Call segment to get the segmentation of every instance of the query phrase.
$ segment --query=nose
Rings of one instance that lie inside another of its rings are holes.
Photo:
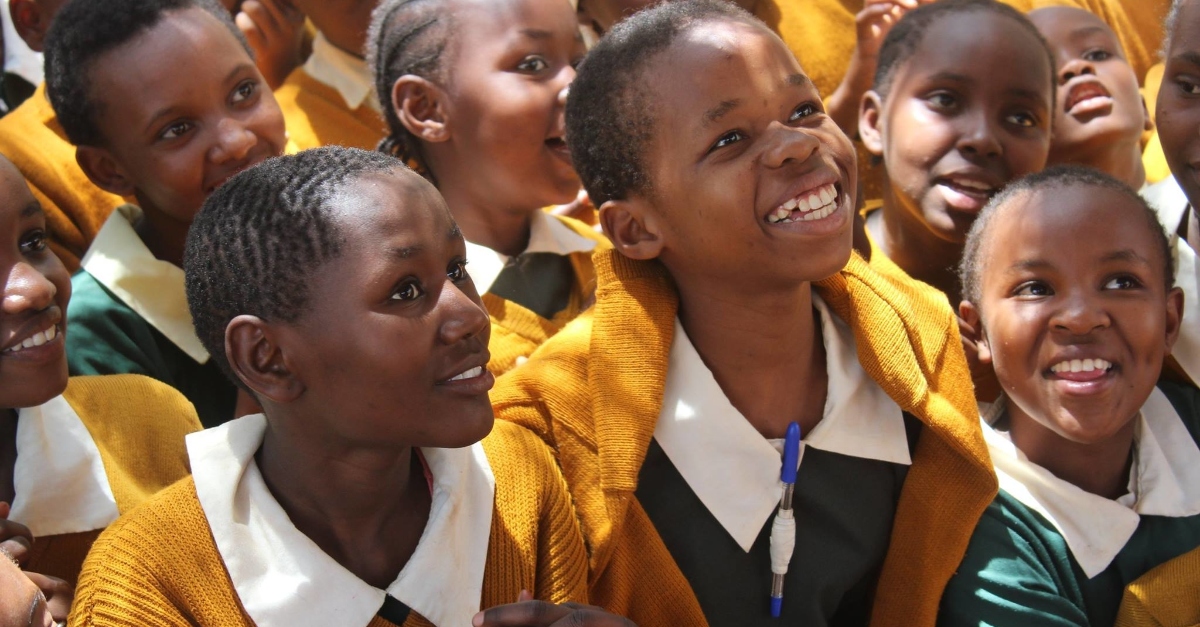
[[[958,149],[966,155],[990,158],[999,157],[1003,152],[1003,148],[997,136],[995,127],[987,111],[976,111],[959,117],[961,126],[958,144]]]
[[[448,279],[439,296],[438,308],[443,311],[443,321],[439,329],[440,340],[446,344],[455,344],[486,332],[490,330],[490,318],[483,306],[473,296],[475,291],[473,286],[465,288]]]
[[[56,286],[39,270],[27,262],[19,262],[11,267],[5,279],[2,308],[4,314],[12,315],[43,310],[53,304],[57,291]]]
[[[1081,75],[1095,75],[1095,68],[1091,62],[1077,58],[1073,58],[1066,62],[1059,70],[1059,84],[1065,84],[1074,78]]]
[[[241,122],[233,118],[226,117],[219,121],[216,128],[216,140],[210,151],[210,158],[213,163],[222,163],[243,159],[257,142],[255,134]]]
[[[768,144],[764,154],[763,161],[768,167],[777,168],[793,163],[804,163],[817,153],[821,144],[820,139],[808,131],[791,127],[774,121],[768,129]]]
[[[565,106],[569,94],[570,86],[576,75],[576,71],[573,66],[567,65],[561,73],[560,71],[559,79],[561,83],[557,96],[557,103],[561,106]]]
[[[1067,295],[1051,319],[1051,323],[1054,330],[1076,336],[1083,336],[1107,327],[1112,323],[1107,311],[1086,294],[1077,291]]]

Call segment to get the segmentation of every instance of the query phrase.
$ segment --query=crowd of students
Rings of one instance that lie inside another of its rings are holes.
[[[0,625],[740,626],[745,625],[1195,625],[1200,619],[1200,212],[1200,0],[1137,2],[1114,0],[245,0],[8,0],[16,31],[44,57],[44,81],[0,123]]]

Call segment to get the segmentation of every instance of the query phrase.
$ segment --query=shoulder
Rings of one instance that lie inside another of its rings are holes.
[[[194,408],[184,395],[174,388],[152,378],[135,374],[116,374],[71,377],[64,395],[66,399],[85,421],[119,425],[124,429],[134,433],[143,441],[154,433],[164,438],[182,440],[183,436],[201,428]]]
[[[1193,385],[1166,380],[1160,380],[1157,385],[1158,389],[1166,396],[1194,439],[1200,442],[1200,390]]]
[[[497,420],[488,436],[482,442],[488,460],[498,484],[503,480],[511,481],[530,480],[532,472],[539,476],[552,469],[556,469],[553,456],[548,446],[532,432],[518,424]]]
[[[493,406],[499,410],[508,406],[535,403],[562,394],[576,394],[586,390],[593,325],[593,310],[588,310],[573,320],[536,350],[523,365],[510,371],[499,378],[491,395]]]

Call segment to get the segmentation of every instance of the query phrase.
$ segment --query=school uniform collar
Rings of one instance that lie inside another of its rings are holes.
[[[1131,472],[1129,494],[1116,500],[1107,499],[1084,491],[1028,460],[1013,444],[1008,434],[991,427],[1005,411],[1006,402],[997,402],[983,418],[985,435],[1001,487],[1020,502],[1045,517],[1063,537],[1076,560],[1089,579],[1103,572],[1131,538],[1143,516],[1185,517],[1200,514],[1200,449],[1165,394],[1156,387],[1142,408],[1135,427],[1134,467]]]
[[[560,220],[544,211],[538,209],[532,217],[529,243],[523,252],[528,253],[547,252],[565,256],[573,253],[590,252],[595,248],[596,242],[578,234]],[[466,246],[468,263],[468,270],[478,292],[482,294],[488,291],[501,271],[511,258],[487,247],[467,241]]]
[[[119,511],[96,443],[78,414],[62,395],[42,405],[19,410],[16,437],[18,455],[14,469],[15,496],[9,519],[25,524],[36,537],[92,531],[105,528],[118,517]]]
[[[186,298],[183,270],[174,264],[155,258],[133,227],[144,215],[138,206],[127,204],[116,208],[103,225],[81,262],[81,268],[85,270],[148,323],[195,361],[201,364],[208,362],[209,355],[196,335]]]
[[[331,44],[324,35],[318,32],[313,42],[312,52],[304,66],[304,70],[310,77],[334,89],[339,93],[350,110],[356,110],[365,103],[375,111],[380,111],[380,104],[374,96],[374,78],[365,60],[349,53]]]
[[[699,499],[747,553],[782,497],[780,450],[756,430],[728,400],[676,318],[673,344],[670,350],[662,407],[653,436]],[[808,447],[855,457],[911,465],[903,414],[899,406],[869,377],[858,362],[853,330],[831,313],[823,300],[814,293],[813,306],[818,313],[826,355],[828,382],[827,398],[821,422],[802,439],[801,458]]]
[[[1169,177],[1143,191],[1143,196],[1157,213],[1169,240],[1176,270],[1176,286],[1183,290],[1185,303],[1180,335],[1172,349],[1172,356],[1192,381],[1200,381],[1200,306],[1194,306],[1200,303],[1200,264],[1197,259],[1197,255],[1185,239],[1178,235],[1179,228],[1190,207],[1190,203],[1174,177]]]
[[[286,513],[268,490],[254,459],[266,429],[266,417],[257,413],[187,437],[187,445],[198,498],[243,609],[259,627],[302,625],[368,625],[390,594],[439,627],[467,625],[479,610],[494,501],[495,480],[481,444],[461,449],[421,449],[434,480],[429,520],[414,554],[387,591],[368,585],[336,562],[291,523]]]

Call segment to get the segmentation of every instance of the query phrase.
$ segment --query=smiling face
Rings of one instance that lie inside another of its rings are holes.
[[[1140,94],[1137,76],[1125,57],[1115,33],[1095,15],[1087,11],[1071,7],[1048,7],[1031,12],[1029,16],[1055,52],[1058,72],[1057,95],[1050,163],[1077,161],[1074,157],[1115,142],[1138,142],[1147,125],[1148,118]]]
[[[68,376],[63,337],[66,318],[65,314],[71,291],[70,277],[65,268],[47,245],[49,235],[44,214],[21,175],[8,160],[0,158],[0,276],[3,280],[3,302],[0,308],[0,408],[32,407],[41,404],[62,393],[66,386]]]
[[[119,183],[128,188],[111,190],[124,194],[135,193],[144,210],[160,212],[183,224],[189,224],[207,196],[229,177],[267,158],[281,154],[286,141],[283,118],[276,101],[248,53],[224,24],[200,8],[191,8],[169,13],[154,27],[95,61],[90,72],[90,95],[100,103],[96,123],[106,145],[98,149],[113,163]]]
[[[1164,152],[1172,173],[1194,206],[1200,205],[1200,2],[1184,2],[1173,30],[1169,35],[1170,48],[1166,51],[1162,86],[1159,93],[1155,120]]]
[[[1042,169],[1046,163],[1050,139],[1052,72],[1043,44],[1016,21],[984,10],[944,16],[929,25],[916,51],[895,71],[886,99],[880,104],[878,94],[870,91],[861,121],[869,150],[883,158],[890,187],[885,200],[893,215],[914,230],[926,231],[951,243],[963,243],[972,223],[989,198],[1010,180]]]
[[[586,52],[567,0],[457,0],[454,16],[456,31],[471,34],[448,54],[446,91],[450,134],[447,142],[429,146],[430,166],[436,176],[452,160],[454,169],[468,174],[473,196],[486,200],[487,205],[528,210],[573,201],[580,188],[564,139],[564,92],[576,74],[574,68]]]
[[[334,219],[342,242],[342,253],[309,276],[309,308],[295,323],[279,324],[279,343],[294,376],[304,383],[306,401],[316,414],[330,417],[331,423],[322,426],[345,440],[368,446],[393,447],[397,445],[459,447],[481,440],[491,429],[493,415],[487,393],[495,379],[486,369],[490,321],[465,267],[465,244],[439,194],[426,182],[383,172],[349,182],[337,196]]]
[[[1167,293],[1162,246],[1135,200],[1110,190],[1076,184],[1017,196],[994,216],[980,255],[987,260],[982,269],[980,291],[985,343],[979,359],[993,364],[998,379],[1009,397],[1012,420],[1032,422],[1046,432],[1073,442],[1091,444],[1111,438],[1129,426],[1154,387],[1178,330],[1183,301],[1177,289]]]
[[[647,117],[652,118],[654,135],[646,148],[645,163],[651,190],[624,201],[661,223],[661,258],[677,279],[686,273],[751,290],[784,286],[825,278],[841,270],[850,255],[852,214],[857,184],[854,151],[849,140],[823,111],[820,95],[781,40],[764,27],[733,21],[711,21],[698,24],[682,35],[643,73]]]

